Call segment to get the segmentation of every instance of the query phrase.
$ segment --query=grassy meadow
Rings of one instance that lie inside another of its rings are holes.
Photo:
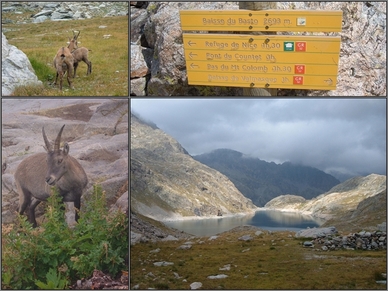
[[[304,248],[302,244],[306,239],[296,239],[293,232],[274,232],[270,234],[266,232],[257,237],[254,231],[246,231],[236,232],[230,231],[222,234],[215,240],[210,241],[206,238],[196,238],[189,240],[195,244],[189,250],[177,249],[185,242],[184,240],[152,243],[141,243],[131,246],[130,255],[131,266],[130,289],[139,284],[139,289],[154,288],[158,290],[163,289],[190,289],[190,283],[200,282],[204,285],[199,289],[230,289],[234,290],[243,289],[386,289],[386,285],[375,283],[379,280],[384,280],[381,274],[386,272],[386,251],[379,251],[343,250],[326,252],[310,248]],[[162,261],[173,262],[173,265],[157,267],[152,263]],[[239,241],[239,237],[248,233],[254,238],[250,241]],[[222,279],[208,279],[207,276],[225,274],[229,277]],[[218,270],[228,264],[230,264],[230,270]],[[160,252],[149,252],[158,248]]]
[[[81,20],[59,21],[46,21],[42,23],[16,24],[2,24],[3,31],[9,43],[14,45],[25,53],[29,59],[39,80],[43,81],[43,86],[21,86],[16,89],[13,96],[129,96],[128,65],[128,27],[128,16],[118,16],[116,17],[96,18]],[[79,42],[79,47],[83,46],[90,49],[88,58],[92,63],[92,75],[86,76],[87,66],[85,62],[80,62],[73,82],[74,90],[70,88],[65,77],[63,81],[63,91],[59,91],[59,79],[57,86],[54,86],[56,71],[53,65],[53,60],[59,48],[67,45],[68,38],[73,37],[73,31],[80,31]],[[17,15],[19,19],[27,15]],[[104,35],[111,35],[105,39]],[[107,26],[100,29],[99,26]]]

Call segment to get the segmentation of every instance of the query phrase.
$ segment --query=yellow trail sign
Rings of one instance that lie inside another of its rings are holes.
[[[263,10],[259,11],[247,10],[182,10],[180,13],[182,30],[213,31],[258,31],[262,32],[287,31],[332,32],[340,32],[342,28],[342,11],[296,10]]]
[[[186,64],[189,84],[194,85],[228,86],[245,87],[289,88],[296,89],[319,89],[328,90],[335,89],[337,76],[340,45],[340,37],[295,36],[267,35],[205,34],[183,34]]]
[[[282,88],[303,89],[332,90],[336,88],[336,77],[323,75],[316,76],[314,75],[292,75],[279,73],[273,74],[247,73],[217,72],[188,71],[189,85],[201,85],[218,86],[235,87]]]

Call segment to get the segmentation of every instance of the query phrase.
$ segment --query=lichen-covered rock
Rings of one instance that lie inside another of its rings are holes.
[[[341,35],[341,47],[339,65],[338,70],[337,89],[329,91],[316,91],[304,92],[311,96],[386,96],[386,2],[278,2],[278,9],[337,10],[343,11],[343,21],[342,32],[338,33],[309,33],[309,35]]]

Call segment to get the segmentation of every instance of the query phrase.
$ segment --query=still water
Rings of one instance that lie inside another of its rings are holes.
[[[246,225],[250,225],[273,231],[288,230],[293,231],[297,231],[308,228],[319,227],[320,223],[309,216],[302,215],[298,213],[288,212],[283,212],[275,210],[257,210],[253,215],[209,218],[185,220],[163,222],[168,226],[198,236],[211,236],[234,228],[238,226]]]

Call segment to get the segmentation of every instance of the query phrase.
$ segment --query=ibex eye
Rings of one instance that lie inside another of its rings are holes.
[[[58,164],[62,163],[62,159],[58,159]]]

